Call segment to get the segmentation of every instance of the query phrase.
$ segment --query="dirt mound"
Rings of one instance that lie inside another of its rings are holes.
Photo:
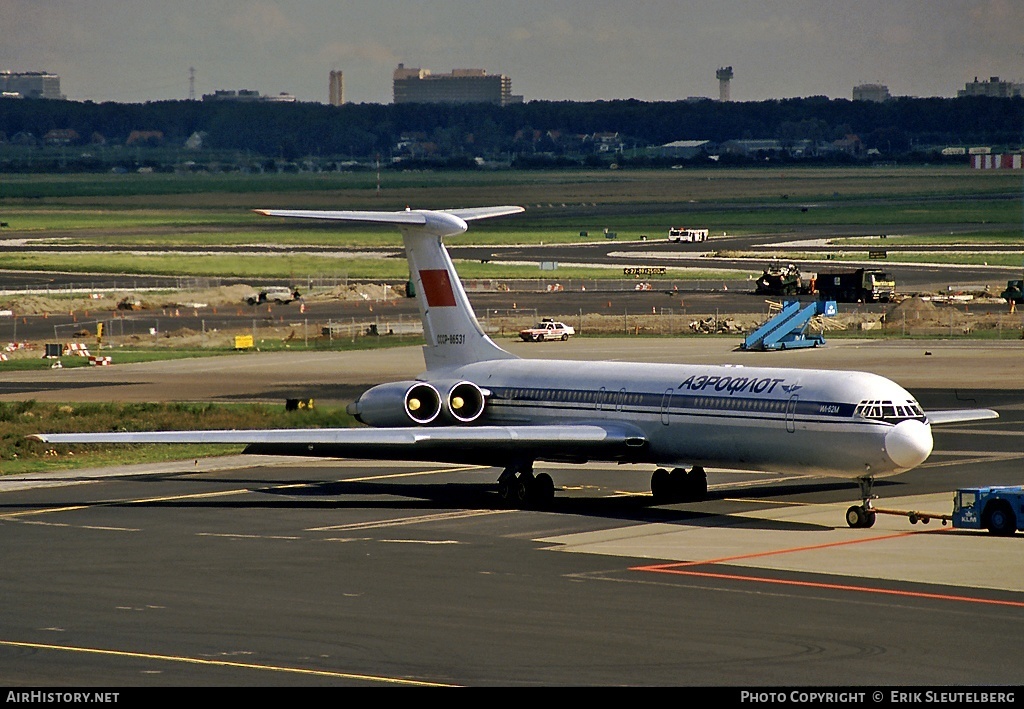
[[[351,300],[377,301],[401,298],[405,296],[405,291],[404,287],[385,284],[352,284],[350,285],[340,285],[325,292],[316,294],[315,298],[326,299]]]
[[[245,284],[234,285],[191,291],[176,291],[172,293],[157,293],[143,294],[139,296],[144,309],[171,307],[194,307],[198,305],[208,305],[212,306],[227,305],[232,305],[244,302],[247,297],[259,290],[255,287]]]
[[[121,303],[130,303],[135,310],[159,309],[171,307],[199,307],[241,303],[247,295],[256,290],[250,285],[233,285],[193,291],[145,291],[123,290],[107,291],[88,294],[69,294],[8,296],[0,305],[20,315],[39,315],[64,312],[101,312],[118,310]]]
[[[885,315],[886,319],[892,321],[905,319],[908,320],[925,320],[935,318],[938,314],[938,309],[936,305],[930,301],[917,296],[907,298],[888,310]]]
[[[0,309],[10,309],[15,315],[36,316],[58,313],[98,313],[124,310],[164,310],[170,308],[214,308],[243,304],[250,295],[259,291],[258,287],[246,283],[193,290],[117,290],[92,293],[11,295],[0,299]],[[303,294],[306,300],[358,300],[372,302],[404,298],[405,287],[382,284],[352,284],[325,290],[313,290]]]

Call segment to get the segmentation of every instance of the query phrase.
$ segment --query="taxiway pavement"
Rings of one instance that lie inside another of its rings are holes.
[[[1020,685],[1023,667],[1011,644],[1024,628],[1024,535],[997,537],[880,515],[872,529],[849,529],[843,515],[858,489],[845,481],[710,470],[708,501],[654,506],[643,466],[544,465],[556,482],[556,502],[546,511],[507,509],[494,492],[497,469],[408,463],[235,457],[0,479],[0,677],[10,686],[567,686],[860,687]],[[899,380],[929,408],[988,405],[1001,418],[935,430],[936,451],[922,467],[875,484],[881,507],[947,512],[957,485],[1024,482],[1024,399],[1019,372],[1021,343],[830,341],[826,348],[780,353],[735,352],[729,339],[578,339],[562,343],[501,343],[526,356],[862,368]],[[423,366],[418,347],[392,351],[317,355],[269,354],[18,374],[4,380],[2,398],[216,400],[282,398],[331,381],[340,404],[352,387],[417,374]]]

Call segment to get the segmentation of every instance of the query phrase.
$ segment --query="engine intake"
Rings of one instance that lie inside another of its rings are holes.
[[[439,417],[442,409],[442,397],[436,388],[429,383],[418,381],[401,381],[376,386],[367,390],[354,402],[346,410],[360,422],[374,427],[396,427],[429,424]]]
[[[445,398],[445,407],[448,414],[456,421],[462,423],[469,423],[479,418],[483,413],[485,406],[485,395],[479,386],[469,381],[460,381],[447,388],[447,394]]]

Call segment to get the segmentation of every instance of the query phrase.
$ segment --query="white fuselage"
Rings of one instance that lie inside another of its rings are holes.
[[[470,380],[488,392],[486,407],[477,424],[494,425],[583,423],[614,420],[637,427],[650,443],[635,461],[682,466],[696,465],[817,474],[844,477],[882,476],[902,472],[923,462],[933,449],[930,427],[914,397],[900,386],[880,376],[862,372],[724,366],[513,359],[469,364],[444,373],[448,377]]]

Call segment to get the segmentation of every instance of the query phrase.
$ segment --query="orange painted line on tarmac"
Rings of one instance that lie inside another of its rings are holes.
[[[638,570],[648,570],[655,571],[682,567],[724,563],[741,560],[824,549],[904,537],[922,532],[899,532],[891,534],[813,545],[772,550],[734,556],[683,562],[674,562],[667,564],[638,567]]]
[[[677,569],[653,567],[635,567],[633,570],[731,580],[747,581],[770,584],[871,593],[904,597],[922,598],[1024,608],[1024,602],[1018,601],[1000,600],[958,595],[929,593],[840,584],[777,579],[766,577],[694,571],[687,569]]]
[[[952,601],[1024,608],[1024,602],[1018,601],[989,599],[970,596],[909,591],[845,584],[779,579],[762,576],[753,576],[692,570],[691,567],[807,551],[811,551],[902,537],[915,534],[930,533],[938,533],[949,530],[938,529],[928,532],[905,532],[845,541],[775,550],[713,559],[631,567],[630,570],[719,579],[823,589],[848,591],[896,596]]]

